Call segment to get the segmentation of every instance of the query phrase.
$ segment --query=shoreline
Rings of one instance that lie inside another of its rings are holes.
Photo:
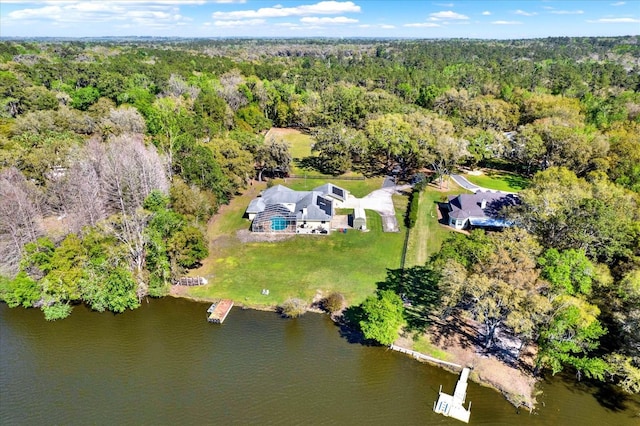
[[[427,358],[419,358],[410,354],[404,353],[419,362],[428,364],[458,375],[461,369],[447,364],[453,364],[463,367],[470,367],[472,371],[470,380],[484,387],[492,389],[499,393],[511,404],[517,409],[524,408],[532,413],[536,406],[537,385],[541,380],[532,376],[524,376],[519,369],[508,366],[504,363],[486,356],[473,356],[472,363],[460,357],[449,347],[443,347],[439,345],[433,345],[438,349],[446,353],[450,360],[441,360],[426,354],[421,354]],[[503,383],[487,375],[491,370],[495,370],[495,363],[501,363],[503,371],[510,373],[506,383],[514,384],[514,375],[522,376],[517,382],[527,382],[529,395],[524,395],[515,388],[511,389]],[[277,306],[263,305],[250,305],[237,302],[234,306],[239,308],[267,312],[277,312]],[[174,291],[175,286],[173,286],[168,296],[203,303],[211,303],[213,299],[200,298]],[[410,338],[400,337],[391,345],[409,351],[416,352]],[[326,315],[335,323],[339,324],[338,318],[319,309],[307,309],[308,312]],[[488,366],[484,366],[483,360],[491,361]],[[387,350],[394,350],[388,346]]]

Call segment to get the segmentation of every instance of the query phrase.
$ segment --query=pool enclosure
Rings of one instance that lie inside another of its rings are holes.
[[[263,211],[257,214],[253,220],[251,227],[251,232],[263,232],[286,233],[296,233],[296,214],[284,206],[279,204],[275,204],[273,205],[267,205]]]

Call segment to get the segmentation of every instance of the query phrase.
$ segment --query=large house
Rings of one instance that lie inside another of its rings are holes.
[[[246,214],[252,222],[251,228],[252,232],[311,234],[327,234],[331,232],[331,222],[335,214],[335,203],[344,202],[350,194],[344,189],[329,183],[308,191],[296,191],[281,185],[277,185],[263,191],[260,197],[253,199],[246,210]]]
[[[520,203],[519,198],[514,194],[508,194],[497,192],[479,191],[474,194],[462,194],[455,196],[449,196],[447,205],[448,215],[448,222],[450,226],[456,229],[464,229],[473,227],[496,228],[503,228],[513,225],[513,222],[508,220],[504,215],[502,211],[503,207],[516,205]]]

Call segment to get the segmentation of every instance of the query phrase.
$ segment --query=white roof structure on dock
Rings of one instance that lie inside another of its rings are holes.
[[[434,405],[434,411],[448,417],[451,417],[464,422],[468,424],[470,417],[470,412],[471,402],[466,410],[463,405],[466,399],[467,383],[470,372],[470,368],[464,368],[454,390],[454,394],[450,395],[442,392],[442,386],[440,388],[438,401]]]

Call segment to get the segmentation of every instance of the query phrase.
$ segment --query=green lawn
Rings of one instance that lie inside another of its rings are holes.
[[[438,223],[438,202],[444,201],[447,195],[453,195],[468,191],[464,190],[452,183],[449,190],[445,192],[440,191],[434,187],[428,186],[420,195],[418,218],[414,227],[411,229],[407,245],[407,253],[405,259],[405,267],[409,267],[419,265],[423,265],[430,256],[439,250],[442,242],[450,232],[454,232],[449,227]]]
[[[324,177],[329,179],[333,176],[324,174],[317,170],[311,165],[304,166],[303,161],[318,156],[310,150],[315,141],[312,136],[293,129],[284,129],[272,128],[268,134],[273,136],[278,139],[282,139],[289,144],[289,149],[292,159],[290,174],[297,176],[311,175]],[[361,178],[364,176],[360,173],[351,171],[344,174],[343,177],[354,177]]]
[[[315,156],[311,150],[314,141],[313,136],[289,129],[274,129],[269,130],[269,135],[271,135],[278,139],[282,139],[289,144],[289,150],[293,160],[291,164],[291,175],[304,175],[305,171],[310,174],[312,173],[316,176],[319,172],[303,169],[300,164],[300,160],[308,157]]]
[[[374,190],[381,188],[384,178],[380,177],[370,178],[360,180],[344,180],[328,178],[326,179],[314,179],[296,178],[278,179],[274,180],[274,184],[281,184],[295,190],[302,191],[307,191],[327,183],[332,183],[351,192],[351,194],[359,198],[363,197]]]
[[[404,229],[399,233],[382,233],[381,217],[373,211],[367,211],[368,227],[371,231],[365,233],[351,230],[345,234],[336,232],[326,236],[297,236],[278,242],[243,243],[237,238],[236,231],[249,228],[249,219],[242,219],[242,214],[248,203],[265,185],[251,186],[249,193],[234,199],[229,206],[225,206],[209,226],[209,237],[212,241],[210,256],[203,262],[203,266],[192,274],[206,277],[209,282],[206,286],[190,288],[188,292],[190,296],[204,299],[229,298],[248,306],[272,307],[291,297],[298,297],[310,302],[318,290],[326,294],[333,291],[338,291],[344,294],[349,304],[356,304],[375,291],[377,282],[385,278],[387,268],[399,268],[404,238]],[[393,201],[399,204],[397,212],[400,223],[404,214],[405,197],[395,197]],[[346,189],[354,189],[349,184],[359,184],[363,181],[346,181]],[[269,289],[269,295],[261,295],[262,289]]]
[[[482,175],[471,175],[467,174],[463,176],[476,185],[490,189],[511,192],[517,192],[529,186],[530,180],[520,175],[499,171],[487,171]]]

